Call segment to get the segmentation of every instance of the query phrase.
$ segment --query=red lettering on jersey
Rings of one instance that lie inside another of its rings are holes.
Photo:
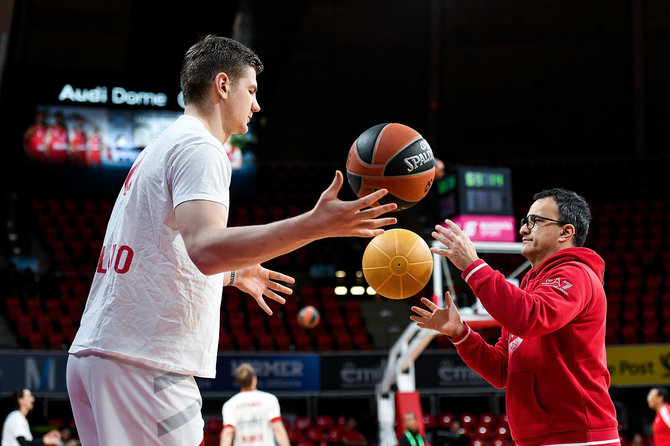
[[[106,269],[104,263],[104,256],[107,247],[103,245],[97,267],[96,272],[105,274],[113,266],[114,271],[119,274],[125,274],[130,268],[134,255],[134,251],[128,245],[120,245],[117,251],[117,244],[112,245],[111,253],[106,263]]]
[[[119,249],[117,253],[116,260],[114,265],[114,269],[117,273],[122,274],[126,273],[129,270],[134,254],[133,250],[129,247],[123,244]],[[125,257],[123,266],[120,266],[121,257],[123,253],[128,253]]]
[[[142,159],[139,159],[136,163],[130,170],[124,183],[124,195],[126,195],[132,184],[132,178],[136,170],[139,166],[141,163]]]
[[[117,244],[115,244],[112,246],[112,250],[109,258],[107,263],[107,267],[109,270],[112,266],[112,262],[115,256],[116,252]]]
[[[103,246],[101,252],[99,259],[99,261],[97,267],[97,272],[100,273],[106,273],[107,271],[103,266],[103,260],[105,252],[105,246]]]

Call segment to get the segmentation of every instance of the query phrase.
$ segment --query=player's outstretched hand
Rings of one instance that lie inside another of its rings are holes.
[[[479,259],[474,245],[467,234],[457,225],[452,221],[448,219],[444,221],[447,225],[447,227],[436,225],[435,230],[432,234],[433,238],[445,245],[446,249],[432,247],[431,252],[447,257],[456,267],[462,271],[475,261]]]
[[[451,337],[458,336],[463,330],[465,326],[461,318],[460,314],[453,301],[449,292],[445,293],[445,308],[440,307],[428,299],[422,297],[421,301],[428,309],[417,306],[412,306],[411,309],[415,314],[411,315],[410,319],[417,323],[418,327],[434,330]]]
[[[61,444],[60,439],[61,439],[61,435],[59,431],[56,430],[52,430],[48,432],[42,437],[42,441],[44,445],[49,446],[58,446]]]
[[[265,301],[264,296],[273,300],[281,304],[285,304],[285,299],[275,292],[291,295],[293,290],[277,282],[279,281],[291,284],[295,283],[295,279],[290,276],[264,268],[259,264],[236,271],[235,283],[233,285],[242,291],[250,295],[256,300],[258,304],[268,315],[273,315],[272,311]]]
[[[342,173],[338,170],[332,183],[321,195],[315,207],[310,212],[309,221],[312,229],[318,238],[333,237],[373,237],[385,231],[380,228],[397,223],[397,219],[393,217],[377,218],[383,214],[397,209],[396,203],[391,203],[374,207],[369,207],[374,203],[387,194],[387,189],[382,189],[354,201],[343,201],[337,198],[344,180]]]

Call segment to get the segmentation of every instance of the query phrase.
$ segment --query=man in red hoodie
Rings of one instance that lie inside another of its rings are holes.
[[[591,217],[588,205],[583,198],[573,192],[562,189],[549,189],[536,194],[528,213],[521,223],[522,255],[530,261],[532,268],[524,277],[519,288],[508,282],[503,275],[478,258],[475,247],[466,234],[450,220],[446,221],[447,227],[437,226],[432,236],[446,247],[430,249],[436,253],[448,257],[454,265],[463,271],[462,276],[486,309],[502,326],[501,336],[494,346],[487,343],[463,321],[449,294],[446,294],[446,307],[442,308],[425,298],[421,301],[427,308],[411,307],[416,314],[410,317],[422,328],[432,329],[449,336],[465,363],[495,387],[506,388],[507,415],[513,440],[519,446],[559,445],[564,446],[595,446],[620,444],[615,409],[608,392],[610,377],[607,369],[605,343],[606,298],[603,286],[604,260],[593,251],[583,247],[587,234]]]

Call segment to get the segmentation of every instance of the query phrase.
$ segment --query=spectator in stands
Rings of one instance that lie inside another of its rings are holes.
[[[65,163],[68,159],[70,147],[69,142],[69,134],[65,120],[64,114],[60,111],[55,112],[55,120],[52,124],[48,126],[46,136],[47,156],[49,161],[53,163]]]
[[[456,267],[463,271],[462,276],[486,309],[502,326],[501,336],[494,346],[488,344],[462,320],[450,294],[446,293],[446,307],[442,308],[426,298],[421,300],[429,309],[415,306],[412,318],[420,327],[432,329],[449,336],[465,363],[496,387],[506,389],[507,413],[512,437],[518,446],[530,446],[555,443],[565,445],[592,443],[603,445],[620,444],[615,409],[608,392],[610,378],[606,361],[605,340],[606,298],[603,286],[604,261],[596,252],[583,247],[588,231],[591,215],[587,202],[574,192],[556,188],[537,193],[527,215],[521,222],[522,255],[530,261],[532,267],[518,287],[508,282],[503,275],[478,258],[475,247],[465,232],[450,220],[446,220],[446,227],[438,226],[432,236],[445,246],[431,250],[449,258]]]
[[[644,440],[643,436],[639,433],[635,433],[631,439],[629,446],[645,446]]]
[[[650,409],[656,411],[656,415],[652,427],[653,432],[654,446],[670,446],[670,405],[668,402],[668,390],[659,386],[659,388],[651,388],[647,396],[647,402]]]
[[[469,446],[470,442],[469,438],[461,424],[459,420],[454,420],[449,424],[449,429],[444,436],[445,437],[444,446]]]
[[[47,157],[47,146],[46,141],[47,127],[45,119],[44,112],[38,110],[35,115],[35,122],[27,128],[23,136],[23,141],[24,149],[29,156],[34,159],[40,161],[46,161]]]
[[[404,431],[403,435],[399,439],[399,446],[423,446],[426,444],[418,429],[418,421],[416,415],[412,412],[406,412],[403,417],[403,425]]]
[[[234,286],[251,295],[267,314],[273,314],[264,298],[283,304],[286,300],[277,293],[292,293],[282,282],[294,283],[294,278],[265,268],[260,264],[316,241],[328,237],[372,237],[384,232],[380,227],[396,223],[393,217],[377,218],[398,207],[394,204],[369,207],[388,192],[384,189],[353,201],[342,201],[336,197],[343,184],[342,172],[337,171],[330,186],[322,194],[313,209],[297,216],[265,225],[227,227],[230,211],[229,189],[232,168],[222,145],[231,134],[246,134],[251,116],[258,111],[256,75],[263,67],[258,57],[249,49],[230,39],[209,35],[187,50],[181,72],[181,85],[186,106],[184,114],[142,151],[127,175],[112,212],[97,267],[80,326],[71,347],[67,368],[67,386],[80,439],[83,444],[128,444],[197,445],[202,441],[204,429],[200,393],[194,377],[215,378],[222,286]]]
[[[27,416],[34,406],[35,399],[30,390],[26,388],[22,388],[13,393],[11,397],[14,410],[8,414],[4,422],[2,432],[2,446],[51,445],[56,446],[60,446],[60,433],[56,430],[52,430],[48,432],[40,439],[34,440],[27,420]]]
[[[350,416],[347,420],[342,430],[341,441],[343,445],[358,446],[364,446],[368,444],[367,440],[363,434],[357,429],[357,422],[355,418]]]
[[[235,375],[235,379],[241,390],[224,404],[222,409],[223,427],[220,439],[220,446],[244,445],[255,446],[274,446],[275,442],[280,446],[290,446],[289,438],[281,418],[279,403],[277,397],[267,392],[257,390],[257,377],[251,365],[246,362],[238,366]]]

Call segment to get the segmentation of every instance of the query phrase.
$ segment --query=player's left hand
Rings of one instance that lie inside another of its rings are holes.
[[[474,245],[467,234],[457,225],[452,221],[448,219],[444,221],[448,227],[437,225],[432,233],[433,238],[445,245],[446,249],[431,247],[432,252],[446,257],[459,269],[462,271],[475,261],[479,259]]]
[[[279,283],[279,281],[291,284],[295,283],[295,278],[265,268],[258,264],[237,271],[233,286],[250,295],[256,300],[258,304],[268,315],[273,315],[272,311],[265,301],[264,296],[269,298],[281,304],[285,304],[285,299],[275,292],[279,292],[290,295],[292,294],[293,290]]]

